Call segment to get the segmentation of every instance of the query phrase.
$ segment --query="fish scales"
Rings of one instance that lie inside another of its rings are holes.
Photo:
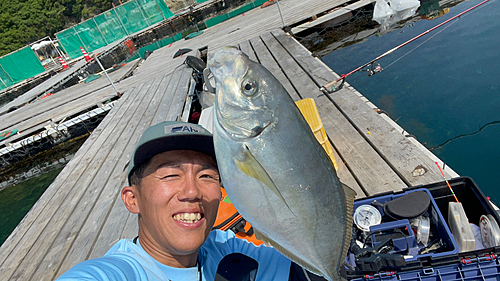
[[[254,227],[259,238],[269,243],[295,262],[313,272],[321,275],[330,280],[342,280],[338,272],[344,260],[350,240],[352,223],[352,205],[355,195],[354,191],[340,183],[330,159],[315,137],[310,128],[293,101],[284,88],[270,72],[261,65],[250,60],[244,53],[233,47],[224,47],[217,51],[208,63],[216,82],[216,98],[214,114],[214,144],[222,181],[231,200],[242,216]]]

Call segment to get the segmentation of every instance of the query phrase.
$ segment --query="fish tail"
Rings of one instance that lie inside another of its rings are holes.
[[[346,214],[346,218],[344,226],[344,233],[342,253],[341,258],[342,256],[341,262],[340,260],[339,269],[343,262],[343,258],[346,257],[349,249],[352,234],[353,218],[352,213],[354,201],[356,196],[356,192],[348,186],[342,183],[341,184],[342,188],[341,189],[341,193],[342,191],[346,203],[344,207],[345,208],[344,213]]]

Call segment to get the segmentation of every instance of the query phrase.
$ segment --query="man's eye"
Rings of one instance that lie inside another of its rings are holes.
[[[204,174],[200,176],[202,177],[200,178],[205,178],[217,180],[218,182],[219,178],[217,175],[208,174]]]
[[[180,176],[176,174],[167,174],[169,175],[165,175],[160,178],[167,179],[174,178]]]

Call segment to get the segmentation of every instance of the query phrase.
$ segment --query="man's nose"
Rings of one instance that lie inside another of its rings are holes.
[[[180,201],[197,201],[201,200],[202,194],[201,195],[201,190],[198,182],[197,182],[195,177],[187,176],[183,184],[182,188],[178,196]]]

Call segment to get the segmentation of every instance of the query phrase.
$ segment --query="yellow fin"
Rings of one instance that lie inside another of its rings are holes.
[[[319,272],[318,269],[314,268],[306,262],[290,252],[286,249],[271,239],[266,235],[258,230],[254,228],[255,237],[260,240],[264,242],[268,245],[272,246],[282,254],[289,259],[293,261],[302,267],[306,269],[312,273],[323,276],[323,273]]]
[[[271,189],[282,201],[294,215],[295,215],[272,180],[269,175],[259,162],[255,158],[251,153],[249,149],[246,145],[242,145],[239,150],[237,154],[233,158],[235,162],[238,169],[247,175],[258,180]]]
[[[344,225],[344,235],[342,253],[341,258],[346,258],[350,244],[352,234],[353,218],[352,213],[353,215],[353,206],[356,195],[357,195],[355,191],[348,186],[340,182],[342,188],[341,190],[344,194],[343,198],[345,198],[346,203],[345,205],[346,221]],[[339,268],[341,265],[339,263]]]

